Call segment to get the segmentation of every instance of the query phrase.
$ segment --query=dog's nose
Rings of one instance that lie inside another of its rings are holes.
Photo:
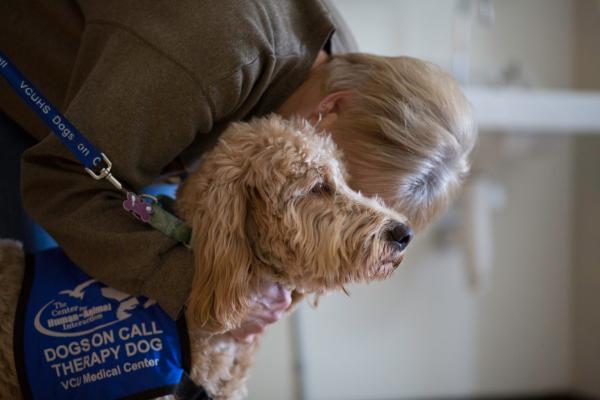
[[[401,223],[395,223],[391,228],[389,232],[389,240],[396,243],[400,251],[403,251],[408,245],[412,239],[413,234],[411,228]]]

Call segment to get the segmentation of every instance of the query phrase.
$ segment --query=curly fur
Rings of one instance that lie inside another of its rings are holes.
[[[12,350],[13,348],[13,335],[14,317],[16,312],[17,300],[19,295],[24,273],[24,257],[21,244],[12,240],[0,239],[0,280],[2,287],[2,291],[0,291],[0,398],[19,399],[20,395]]]
[[[388,277],[401,261],[404,254],[389,237],[391,227],[407,221],[405,217],[387,208],[378,200],[364,197],[347,186],[341,157],[329,136],[321,134],[304,121],[289,121],[273,116],[248,123],[234,124],[224,132],[217,146],[204,157],[200,166],[178,190],[176,208],[179,215],[193,228],[192,247],[195,253],[195,275],[186,310],[192,351],[192,379],[203,386],[218,400],[237,399],[245,397],[245,381],[257,344],[242,344],[226,332],[240,325],[251,297],[263,279],[275,281],[294,291],[294,303],[306,293],[338,290],[352,282],[365,282]],[[14,244],[0,253],[0,277],[4,288],[0,295],[0,312],[2,335],[0,345],[0,392],[16,390],[11,345],[14,307],[22,279],[22,256]]]

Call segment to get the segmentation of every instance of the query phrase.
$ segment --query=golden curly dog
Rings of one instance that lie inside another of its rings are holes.
[[[246,394],[245,381],[257,341],[249,344],[237,342],[227,331],[239,326],[248,306],[248,301],[262,280],[268,279],[294,290],[295,303],[305,294],[343,289],[345,284],[384,279],[399,265],[410,236],[405,217],[387,208],[378,200],[364,197],[347,186],[340,155],[329,136],[320,134],[306,122],[286,120],[274,116],[249,122],[234,124],[224,132],[217,146],[205,156],[198,170],[192,174],[177,191],[176,212],[193,228],[192,247],[195,254],[195,276],[186,311],[192,355],[191,378],[218,400],[243,398]],[[14,242],[4,241],[0,244],[0,374],[0,392],[14,399],[19,396],[12,352],[12,326],[23,273],[23,253]]]

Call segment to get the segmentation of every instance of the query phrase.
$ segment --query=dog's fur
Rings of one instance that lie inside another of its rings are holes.
[[[404,253],[390,237],[390,231],[394,225],[407,222],[403,216],[387,208],[377,199],[365,198],[347,186],[340,156],[329,136],[319,133],[304,121],[288,121],[274,117],[234,124],[222,136],[216,147],[204,157],[200,166],[181,186],[177,193],[176,212],[193,228],[192,247],[195,253],[195,276],[186,309],[192,352],[192,378],[217,399],[237,399],[245,396],[245,378],[257,345],[237,342],[227,331],[239,326],[249,306],[249,300],[265,278],[293,290],[295,302],[305,294],[343,289],[346,284],[386,278],[400,263]],[[0,394],[9,393],[16,399],[18,391],[12,353],[12,328],[16,304],[23,273],[23,256],[19,246],[6,241],[0,244],[0,372]]]

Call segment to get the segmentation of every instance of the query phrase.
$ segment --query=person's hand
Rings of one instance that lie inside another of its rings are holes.
[[[249,343],[253,342],[255,335],[264,332],[266,326],[279,320],[285,310],[289,308],[292,302],[292,296],[290,291],[281,287],[280,285],[272,282],[264,281],[256,294],[254,294],[250,302],[249,311],[240,327],[230,331],[231,335],[237,340],[244,343]]]

